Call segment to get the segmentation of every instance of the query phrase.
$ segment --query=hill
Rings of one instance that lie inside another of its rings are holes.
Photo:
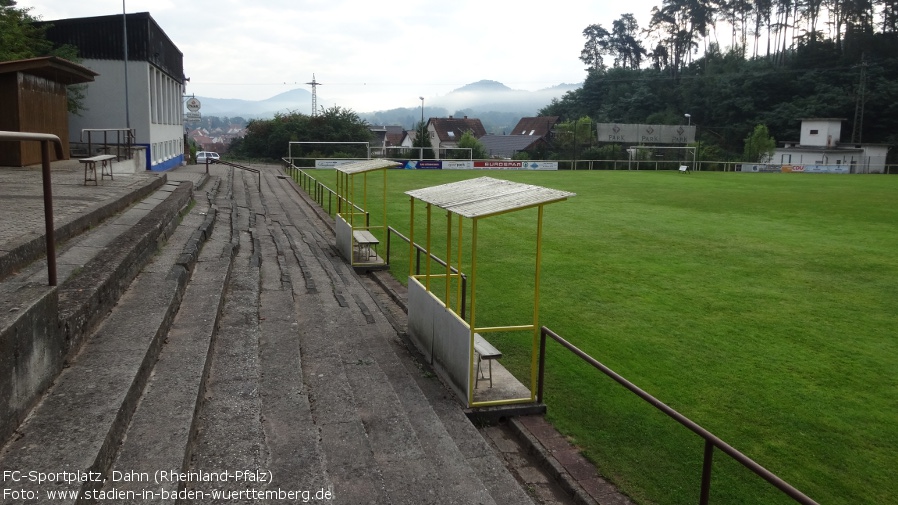
[[[546,106],[555,98],[560,99],[566,92],[579,88],[580,84],[562,84],[536,91],[515,90],[498,81],[482,80],[459,87],[445,95],[428,99],[425,108],[425,117],[467,116],[480,118],[489,133],[500,134],[509,131],[521,117],[534,116],[538,110]],[[298,112],[311,115],[311,93],[304,89],[294,89],[260,101],[203,97],[197,97],[202,103],[201,113],[205,116],[257,118],[271,118],[276,113]],[[359,113],[360,117],[372,124],[382,124],[401,125],[410,129],[421,119],[421,108],[396,108],[387,110]]]
[[[311,93],[304,89],[294,89],[264,100],[257,101],[237,99],[229,99],[202,97],[197,97],[202,103],[201,113],[205,116],[233,117],[238,116],[248,118],[272,118],[276,113],[296,112],[311,114]]]
[[[498,81],[482,80],[458,88],[445,95],[430,99],[425,106],[424,114],[426,118],[432,117],[463,116],[475,117],[481,120],[488,133],[495,134],[508,133],[521,117],[535,116],[541,108],[545,107],[555,98],[561,99],[566,92],[579,88],[581,84],[562,84],[536,91],[515,90]],[[400,125],[410,129],[421,119],[421,108],[397,108],[360,114],[362,118],[373,124],[387,124]]]

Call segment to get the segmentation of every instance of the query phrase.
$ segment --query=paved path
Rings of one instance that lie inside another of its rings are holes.
[[[0,229],[0,251],[7,250],[10,245],[44,233],[44,213],[41,169],[37,166],[21,168],[0,168],[0,219],[3,225]],[[78,161],[53,162],[51,170],[52,188],[54,205],[53,212],[56,223],[69,221],[89,210],[110,202],[131,192],[149,180],[166,176],[159,173],[143,173],[131,175],[117,174],[115,180],[105,180],[96,186],[85,186],[83,171]]]

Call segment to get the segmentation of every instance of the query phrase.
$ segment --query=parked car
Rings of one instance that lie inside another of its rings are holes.
[[[196,163],[201,164],[212,163],[219,160],[220,158],[219,154],[215,152],[199,151],[196,156]]]

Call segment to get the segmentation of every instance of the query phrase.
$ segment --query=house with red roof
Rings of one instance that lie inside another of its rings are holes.
[[[445,157],[447,149],[457,148],[459,140],[465,132],[470,131],[474,137],[478,139],[486,135],[486,130],[479,119],[469,118],[465,116],[462,118],[455,118],[451,116],[447,118],[429,118],[427,125],[427,130],[430,135],[431,146],[438,160]]]

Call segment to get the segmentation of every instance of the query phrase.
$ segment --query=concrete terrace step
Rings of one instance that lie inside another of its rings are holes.
[[[322,226],[317,212],[274,167],[262,172],[261,188],[255,175],[215,166],[209,196],[193,208],[96,329],[84,337],[84,345],[0,455],[0,469],[69,472],[88,478],[97,471],[99,482],[66,482],[65,475],[29,488],[42,494],[1,503],[41,503],[49,491],[79,491],[97,491],[119,503],[219,503],[326,502],[336,504],[451,504],[514,505],[534,502],[465,415],[454,397],[405,345],[395,314],[387,315],[384,295],[372,292],[373,283],[355,273],[335,252],[332,231]],[[84,282],[83,293],[96,292],[101,284]],[[181,500],[160,493],[181,492]],[[167,473],[165,482],[156,482],[160,471]]]
[[[109,475],[124,477],[106,482],[102,491],[109,496],[143,496],[146,491],[176,493],[180,488],[178,481],[166,481],[150,487],[143,476],[154,476],[157,470],[185,472],[192,448],[195,417],[203,396],[204,379],[208,371],[209,357],[224,298],[224,288],[230,276],[232,259],[237,247],[230,237],[231,205],[226,197],[218,197],[208,213],[216,219],[214,229],[203,231],[211,234],[197,256],[196,264],[177,314],[166,336],[158,357]]]
[[[166,175],[144,174],[134,177],[125,177],[98,187],[84,187],[80,180],[81,174],[77,167],[56,166],[60,163],[54,164],[51,178],[52,185],[55,238],[58,246],[129,207],[133,203],[151,194],[167,182]],[[18,270],[45,256],[46,249],[42,184],[40,171],[21,169],[5,169],[0,172],[0,207],[4,217],[4,228],[0,234],[0,280],[7,278]]]
[[[320,431],[326,469],[339,502],[350,503],[531,503],[528,497],[437,380],[424,373],[361,280],[333,251],[333,237],[315,226],[314,210],[303,204],[289,182],[271,177],[263,179],[263,199],[269,212],[272,237],[284,234],[285,240],[276,240],[282,257],[293,286],[300,331],[299,337],[306,388],[310,397],[313,418]],[[418,381],[423,381],[434,395],[426,395]]]
[[[191,184],[170,183],[165,185],[130,209],[60,247],[57,257],[59,288],[47,286],[46,259],[40,259],[0,283],[0,401],[0,441],[6,441],[56,375],[61,371],[64,361],[77,352],[84,332],[93,327],[113,307],[121,293],[154,252],[158,241],[170,234],[172,224],[190,199]],[[130,194],[132,199],[139,198],[143,193],[142,186]]]
[[[0,454],[0,468],[55,473],[57,477],[32,489],[36,496],[25,495],[8,503],[39,503],[47,501],[46,493],[53,491],[83,491],[99,489],[103,481],[60,478],[58,472],[71,472],[75,475],[100,475],[105,477],[157,355],[164,336],[178,307],[182,293],[201,241],[212,223],[201,205],[185,216],[179,226],[175,220],[179,212],[167,212],[170,207],[182,208],[183,204],[166,204],[183,192],[189,199],[192,183],[182,184],[153,211],[114,241],[115,247],[105,249],[107,260],[95,258],[87,263],[81,273],[61,288],[68,294],[66,299],[85,298],[91,300],[72,313],[84,314],[71,327],[86,329],[92,325],[81,322],[92,317],[106,316],[96,329],[87,336],[82,350],[59,375],[52,386]],[[154,255],[158,239],[169,234],[172,229],[168,242],[127,289],[111,312],[102,308],[114,297],[103,294],[104,289],[113,293],[124,277],[141,269],[140,259]],[[160,213],[168,216],[173,225],[147,217]],[[110,266],[108,259],[112,256],[122,259],[116,267]],[[61,502],[76,503],[74,497]]]

